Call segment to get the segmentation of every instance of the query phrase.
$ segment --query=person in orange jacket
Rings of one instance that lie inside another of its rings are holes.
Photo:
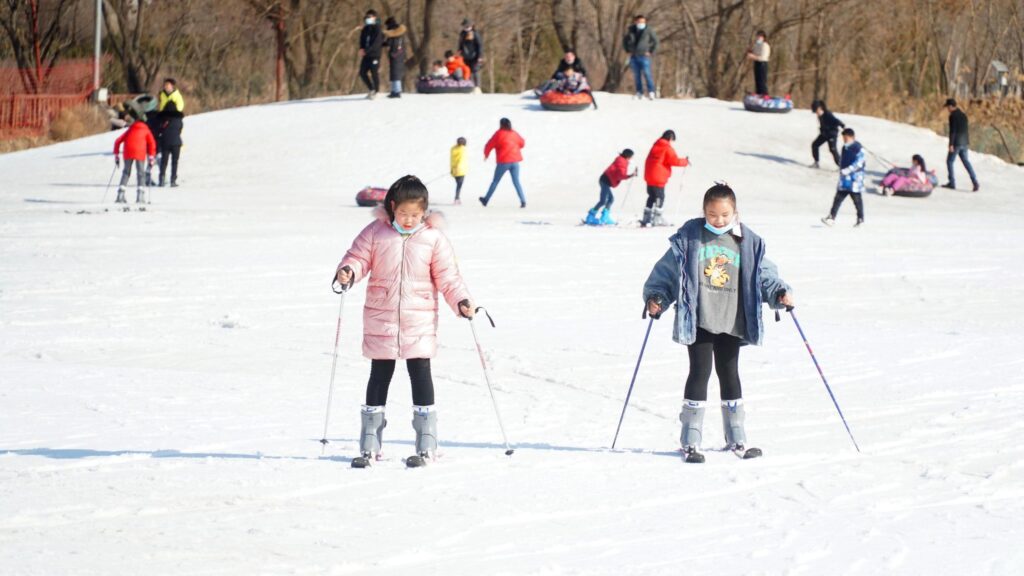
[[[445,52],[446,66],[450,77],[459,80],[467,80],[471,79],[472,73],[471,69],[464,61],[463,57],[454,53],[453,51],[449,50]]]
[[[665,188],[673,167],[685,167],[689,165],[689,157],[679,158],[671,144],[676,138],[673,130],[666,130],[661,137],[654,144],[649,152],[645,162],[645,177],[648,197],[641,226],[645,227],[649,225],[658,226],[668,225],[661,214],[665,196]]]
[[[148,167],[153,167],[156,151],[156,143],[151,131],[145,122],[135,118],[123,134],[116,139],[114,146],[115,164],[119,167],[121,160],[121,149],[123,144],[125,162],[115,203],[126,203],[125,194],[127,184],[131,174],[133,163],[136,167],[137,190],[136,203],[145,203],[144,184]]]

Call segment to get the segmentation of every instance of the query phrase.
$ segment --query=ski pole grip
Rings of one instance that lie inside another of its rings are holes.
[[[337,272],[332,279],[331,286],[332,290],[335,294],[341,294],[346,292],[351,289],[354,284],[354,276],[348,284],[341,284],[337,279]],[[351,272],[351,269],[348,271]],[[347,266],[344,268],[348,268]]]

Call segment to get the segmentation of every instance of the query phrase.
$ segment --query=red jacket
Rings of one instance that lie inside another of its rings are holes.
[[[685,167],[689,164],[687,158],[679,158],[668,140],[660,137],[652,147],[646,159],[645,166],[645,181],[649,186],[664,187],[671,175],[671,170],[673,166]]]
[[[628,159],[620,155],[613,162],[606,170],[603,175],[607,177],[612,188],[617,187],[622,181],[628,177],[629,161]]]
[[[492,150],[496,150],[496,161],[500,164],[515,163],[523,161],[521,150],[525,145],[524,139],[516,132],[513,130],[498,129],[488,141],[484,147],[485,160],[488,158]]]
[[[124,144],[124,160],[145,160],[156,155],[156,145],[154,137],[145,122],[139,121],[134,121],[123,134],[116,139],[114,146],[114,155],[118,156],[123,142]]]

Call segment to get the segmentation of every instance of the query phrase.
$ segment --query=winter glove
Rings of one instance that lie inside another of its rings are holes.
[[[644,312],[644,318],[648,315],[654,320],[660,319],[660,317],[664,311],[664,304],[662,298],[658,296],[655,296],[648,299]]]
[[[155,158],[153,157],[149,157],[148,160],[148,166],[152,168],[154,166],[155,162]]]
[[[459,315],[464,318],[472,319],[475,313],[475,312],[469,299],[464,299],[458,303]]]
[[[352,269],[347,264],[337,271],[335,278],[332,281],[332,289],[334,292],[339,294],[348,290],[354,285],[354,274]],[[343,281],[342,277],[343,273],[347,277],[347,281]],[[335,288],[335,284],[340,285],[340,290]]]
[[[120,162],[121,164],[120,157],[120,156],[115,156],[115,167],[120,167]]]

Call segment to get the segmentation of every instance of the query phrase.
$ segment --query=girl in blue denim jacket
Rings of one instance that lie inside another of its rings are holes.
[[[776,309],[794,306],[790,287],[781,280],[774,265],[765,256],[764,241],[738,219],[735,193],[727,184],[717,183],[705,193],[703,204],[704,217],[688,221],[670,239],[670,247],[651,272],[643,291],[647,314],[657,319],[668,306],[675,303],[676,313],[673,334],[675,342],[688,346],[689,368],[680,420],[682,424],[681,443],[687,462],[704,462],[700,449],[707,390],[713,362],[720,384],[725,440],[728,448],[745,457],[759,457],[760,450],[746,447],[744,424],[745,415],[738,369],[739,349],[744,344],[760,344],[763,336],[762,302]]]

